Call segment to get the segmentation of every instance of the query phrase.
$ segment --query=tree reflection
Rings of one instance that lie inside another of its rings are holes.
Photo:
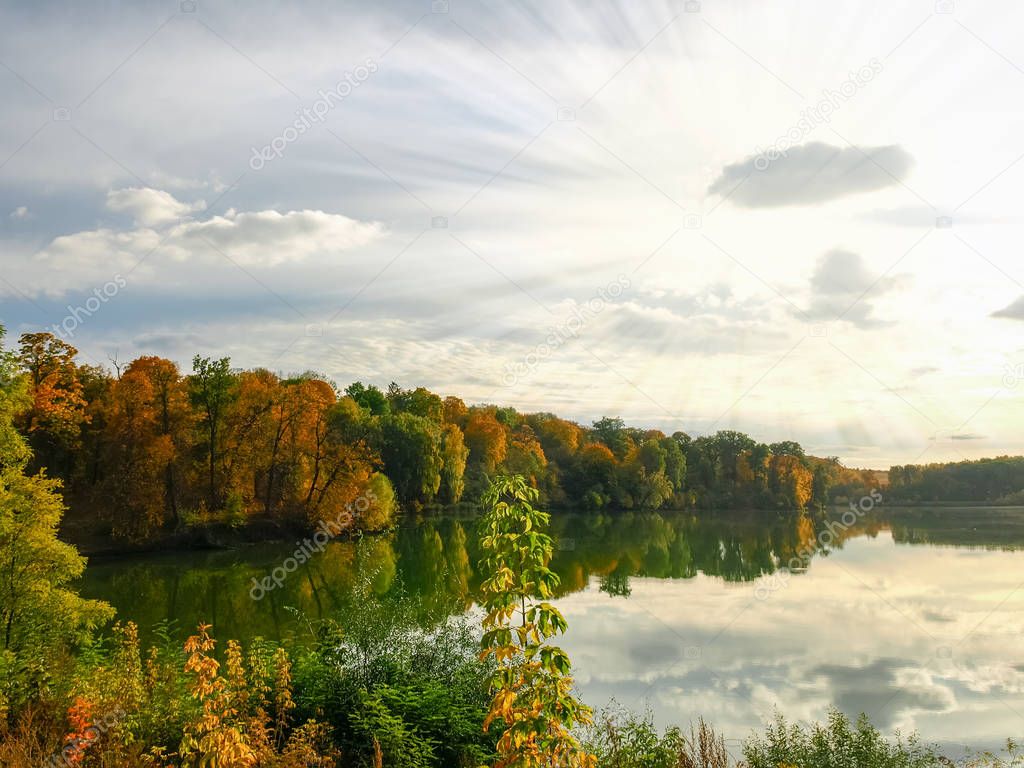
[[[432,625],[473,608],[480,581],[473,567],[479,556],[475,520],[440,518],[408,523],[392,534],[330,543],[258,600],[252,598],[253,579],[264,579],[294,551],[294,545],[263,545],[235,551],[191,552],[92,563],[85,572],[82,595],[109,600],[123,618],[135,620],[144,630],[168,619],[189,628],[202,619],[212,622],[220,636],[238,638],[300,636],[309,632],[308,621],[331,617],[343,622],[347,612],[365,610],[370,602],[386,606],[411,605],[420,623]],[[631,578],[692,579],[699,573],[731,582],[749,582],[792,566],[798,574],[831,548],[841,548],[848,539],[891,529],[895,542],[959,545],[1012,549],[1024,545],[1024,511],[1016,509],[971,510],[967,526],[962,510],[917,510],[885,510],[862,518],[851,527],[832,528],[828,549],[820,545],[827,521],[806,515],[770,517],[757,513],[697,517],[686,514],[649,513],[553,515],[552,528],[558,546],[551,566],[561,579],[557,597],[580,591],[591,585],[610,596],[629,598]]]

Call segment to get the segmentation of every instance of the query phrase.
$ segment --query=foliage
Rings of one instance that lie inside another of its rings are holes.
[[[404,503],[417,505],[431,501],[440,487],[442,462],[441,453],[441,432],[439,426],[425,417],[406,412],[384,416],[381,420],[382,444],[382,455],[385,471],[391,480],[399,499]]]
[[[89,632],[112,615],[110,608],[102,602],[82,599],[68,585],[83,572],[85,561],[71,545],[58,541],[56,533],[65,509],[59,493],[59,481],[46,477],[44,473],[30,474],[28,469],[31,453],[24,441],[13,430],[15,407],[23,398],[23,382],[13,373],[10,356],[0,357],[0,465],[0,674],[0,713],[23,699],[34,689],[48,687],[56,666],[73,647],[87,637]],[[0,326],[0,343],[4,337]]]
[[[600,768],[729,768],[732,762],[725,746],[724,738],[716,733],[703,719],[685,735],[678,727],[672,727],[659,735],[649,712],[642,716],[617,707],[610,707],[601,713],[596,723],[587,728],[584,735],[585,747],[596,756]]]
[[[1001,456],[994,458],[939,464],[893,466],[888,471],[889,484],[886,493],[890,500],[911,502],[946,501],[995,502],[1014,503],[1020,491],[1024,490],[1024,457]]]
[[[493,756],[495,739],[483,731],[490,668],[476,657],[477,642],[469,623],[458,619],[429,630],[418,628],[411,603],[401,602],[385,606],[374,602],[363,603],[360,610],[347,617],[344,632],[328,621],[318,627],[316,647],[299,657],[296,665],[297,707],[305,717],[318,712],[332,725],[335,743],[359,765],[372,765],[375,747],[379,747],[388,766],[395,760],[417,760],[426,765],[476,767]]]
[[[539,494],[521,477],[499,477],[493,482],[485,498],[486,510],[481,521],[482,571],[488,575],[481,586],[485,611],[481,658],[493,658],[497,666],[491,679],[492,700],[484,728],[499,720],[505,727],[497,746],[499,756],[494,768],[541,768],[545,766],[594,766],[594,758],[582,749],[570,729],[591,722],[591,711],[573,696],[570,660],[563,650],[546,642],[554,635],[566,631],[567,624],[559,610],[547,601],[558,583],[558,577],[548,566],[553,551],[552,540],[545,532],[550,516],[532,507]]]
[[[843,468],[836,459],[808,456],[797,442],[762,443],[730,429],[697,438],[628,426],[621,418],[603,417],[588,427],[545,413],[524,414],[506,406],[474,405],[421,388],[405,389],[393,383],[386,390],[356,381],[343,391],[315,372],[284,378],[265,369],[237,370],[228,358],[194,357],[191,375],[182,375],[173,361],[147,355],[118,368],[117,375],[76,362],[76,350],[49,333],[24,334],[18,356],[7,355],[7,368],[24,371],[24,393],[13,407],[17,426],[36,449],[36,464],[61,481],[72,527],[146,543],[190,525],[259,524],[300,527],[340,518],[381,472],[390,482],[395,506],[418,511],[440,504],[480,503],[495,475],[523,475],[545,505],[578,506],[589,511],[744,508],[795,511],[823,508],[838,496],[862,495],[875,486],[872,473]],[[985,490],[988,498],[1024,489],[1024,478],[1011,473]],[[385,527],[392,513],[386,503],[362,518],[368,531]]]
[[[826,723],[807,726],[787,723],[780,714],[762,736],[754,736],[744,746],[744,756],[750,768],[777,768],[782,765],[809,766],[816,768],[930,768],[941,764],[935,751],[920,744],[914,736],[905,741],[898,736],[890,742],[862,715],[854,725],[839,711],[831,710]]]
[[[203,448],[208,468],[207,503],[211,509],[219,508],[221,501],[219,478],[218,474],[221,445],[221,434],[225,418],[225,412],[234,395],[234,379],[228,358],[213,360],[196,355],[193,360],[193,369],[194,373],[189,382],[189,391],[192,404],[201,412],[205,442]]]

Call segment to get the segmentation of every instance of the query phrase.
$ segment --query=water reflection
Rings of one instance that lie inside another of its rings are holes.
[[[83,580],[82,593],[111,601],[122,616],[134,619],[144,629],[168,618],[188,627],[202,620],[212,622],[223,636],[279,638],[302,631],[302,623],[289,607],[314,620],[357,608],[365,599],[411,598],[425,623],[470,609],[480,580],[474,568],[478,555],[474,519],[446,518],[408,523],[394,533],[352,542],[334,542],[258,600],[252,600],[253,579],[261,579],[280,565],[296,545],[277,543],[224,551],[187,552],[93,561]],[[697,517],[680,514],[554,515],[551,528],[557,549],[551,566],[560,576],[559,598],[585,589],[596,578],[599,591],[612,597],[629,597],[632,578],[693,579],[699,574],[732,583],[749,582],[775,574],[810,551],[812,562],[857,537],[874,537],[887,530],[899,544],[931,544],[1011,550],[1024,546],[1024,509],[955,510],[897,510],[864,518],[825,547],[820,544],[826,521],[805,516],[785,517],[755,513]]]
[[[750,513],[701,517],[679,514],[555,515],[552,526],[557,545],[553,566],[561,579],[558,599],[572,626],[564,644],[574,658],[578,681],[587,700],[599,705],[612,698],[633,706],[651,705],[659,723],[684,722],[702,714],[740,738],[776,707],[792,718],[819,718],[830,704],[854,714],[866,709],[881,727],[919,728],[926,738],[995,746],[999,738],[1024,733],[1024,666],[1018,639],[1024,631],[1024,571],[1018,550],[1024,546],[1024,509],[891,510],[866,516],[822,546],[827,520]],[[137,621],[145,633],[161,620],[175,619],[182,631],[202,620],[212,622],[219,637],[303,637],[310,619],[343,615],[373,600],[411,602],[424,624],[470,610],[479,584],[475,523],[471,519],[443,518],[406,525],[391,535],[333,544],[256,602],[249,596],[254,581],[270,573],[295,547],[278,543],[226,552],[184,553],[91,563],[84,578],[83,593],[113,602],[122,617]],[[785,565],[808,554],[806,570],[790,575]]]

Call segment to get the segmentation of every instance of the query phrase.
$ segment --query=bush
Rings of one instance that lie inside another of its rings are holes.
[[[331,726],[335,743],[356,765],[372,765],[377,748],[383,755],[385,764],[407,768],[479,766],[492,758],[496,737],[483,733],[483,721],[488,705],[487,685],[491,667],[477,658],[478,641],[471,623],[453,619],[434,629],[421,629],[414,623],[414,605],[402,601],[397,605],[368,604],[345,620],[344,630],[330,622],[320,625],[317,646],[299,657],[295,670],[296,705],[301,718],[316,716]]]
[[[585,732],[583,742],[585,749],[596,756],[600,768],[729,768],[731,763],[722,737],[702,720],[685,735],[677,727],[669,728],[660,736],[654,725],[650,711],[643,716],[614,706],[603,711],[592,726]]]
[[[788,724],[780,714],[762,736],[754,736],[744,745],[744,756],[750,768],[777,768],[781,765],[803,768],[928,768],[944,764],[933,749],[921,745],[914,735],[905,741],[897,734],[894,741],[890,742],[862,714],[854,726],[841,712],[830,710],[827,723],[808,726]]]
[[[361,530],[372,532],[382,531],[393,527],[396,509],[395,494],[391,483],[387,476],[381,473],[375,473],[370,478],[365,497],[368,505],[365,510],[357,510],[359,514],[358,526]]]

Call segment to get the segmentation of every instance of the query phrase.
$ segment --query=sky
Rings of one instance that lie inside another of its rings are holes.
[[[579,420],[618,414],[632,424],[697,435],[737,428],[763,441],[798,440],[812,453],[867,467],[1023,453],[1024,271],[1019,262],[1024,149],[1024,58],[1018,45],[1024,5],[992,0],[815,3],[790,1],[494,2],[407,0],[377,3],[179,1],[0,3],[0,320],[10,336],[49,329],[77,347],[84,362],[108,365],[148,353],[170,357],[188,373],[195,353],[287,373],[316,369],[338,382],[397,383]]]

